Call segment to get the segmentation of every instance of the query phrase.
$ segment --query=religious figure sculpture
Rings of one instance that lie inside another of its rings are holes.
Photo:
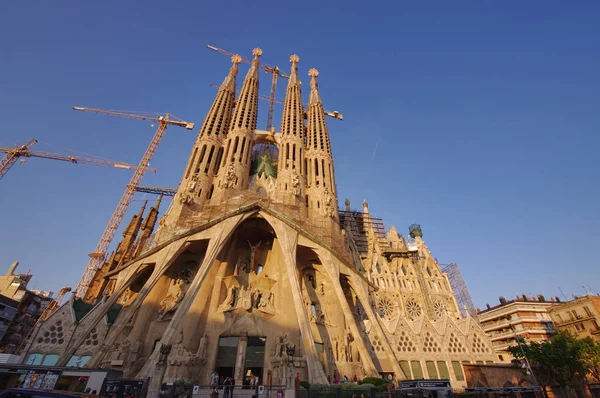
[[[293,171],[292,174],[292,191],[295,197],[300,195],[300,186],[299,188],[300,182],[299,177],[295,171]]]
[[[237,268],[237,273],[238,275],[242,275],[249,274],[250,272],[250,263],[249,259],[243,256],[238,257]]]
[[[235,168],[233,164],[229,164],[229,165],[226,170],[225,177],[225,188],[230,188],[234,186],[237,179],[237,177],[235,173]]]
[[[205,363],[208,357],[208,335],[204,334],[200,340],[200,342],[199,347],[197,351],[196,356],[200,361],[201,363]]]
[[[159,316],[158,320],[162,320],[166,314],[170,312],[175,310],[177,306],[184,296],[185,280],[181,278],[179,278],[170,286],[166,296],[161,300]]]
[[[237,287],[232,285],[233,286],[230,286],[227,292],[227,295],[223,303],[221,304],[220,309],[225,310],[229,310],[233,308],[235,303],[236,295],[237,291]]]
[[[260,245],[262,241],[259,241],[257,244],[253,245],[249,240],[248,243],[250,247],[250,269],[253,269],[254,265],[254,260],[256,251]]]
[[[266,292],[261,294],[261,298],[259,303],[258,304],[257,309],[263,312],[271,314],[275,313],[274,302],[273,304],[274,298],[274,293],[272,292]]]

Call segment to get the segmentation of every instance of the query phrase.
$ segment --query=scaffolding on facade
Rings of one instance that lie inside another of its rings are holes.
[[[373,217],[368,213],[363,212],[356,210],[344,211],[339,209],[340,228],[344,229],[345,225],[348,225],[358,250],[362,255],[366,255],[368,253],[369,241],[369,231],[373,231],[374,236],[373,237],[378,245],[380,245],[382,251],[386,249],[388,245],[385,225],[382,218]]]
[[[457,264],[448,264],[446,265],[441,265],[443,274],[444,272],[448,277],[450,284],[458,305],[463,316],[475,316],[476,312],[469,292],[461,272]]]

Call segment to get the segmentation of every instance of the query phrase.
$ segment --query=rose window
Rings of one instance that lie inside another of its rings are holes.
[[[388,299],[384,298],[379,300],[377,304],[377,308],[378,312],[381,317],[390,318],[394,315],[394,306],[392,302]]]
[[[420,317],[421,313],[422,312],[421,307],[415,300],[411,299],[407,302],[406,307],[406,311],[409,319],[413,320],[419,317]]]
[[[433,304],[433,309],[437,319],[442,318],[443,316],[446,312],[445,306],[442,302],[438,301]]]

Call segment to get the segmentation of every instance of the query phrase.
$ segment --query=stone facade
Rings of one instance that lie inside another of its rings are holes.
[[[588,295],[576,298],[570,301],[558,304],[552,307],[549,311],[550,316],[557,329],[567,331],[579,339],[590,337],[597,341],[600,341],[600,296],[588,294]]]
[[[71,324],[63,346],[51,348],[44,334],[69,312],[64,307],[44,322],[29,348],[29,353],[52,352],[60,355],[56,365],[64,365],[77,356],[93,355],[86,366],[122,369],[126,377],[151,378],[149,396],[156,396],[161,383],[181,379],[206,386],[214,369],[242,384],[251,372],[266,384],[288,385],[295,372],[312,383],[327,383],[327,376],[363,377],[389,373],[398,379],[449,377],[457,387],[466,385],[462,363],[492,363],[496,359],[489,339],[474,319],[462,317],[446,277],[430,253],[417,226],[411,227],[411,238],[406,240],[392,227],[386,236],[379,221],[370,215],[366,201],[360,211],[352,210],[348,200],[346,210],[338,210],[332,152],[314,69],[310,73],[312,78],[309,112],[302,112],[297,55],[290,58],[292,64],[280,133],[256,130],[259,49],[255,49],[253,61],[233,110],[229,105],[240,57],[233,57],[234,64],[204,123],[229,120],[229,128],[218,133],[203,125],[174,200],[148,245],[140,254],[103,272],[104,288],[86,296],[94,306],[75,326]],[[198,169],[192,165],[208,162],[199,155],[208,139],[208,131],[213,131],[213,156],[207,167]],[[278,148],[280,155],[269,158],[252,150],[267,142]],[[256,169],[250,167],[249,153],[262,162]],[[304,128],[304,115],[309,118],[308,128]]]
[[[510,363],[514,358],[508,351],[509,347],[516,345],[516,338],[526,339],[528,341],[540,342],[548,339],[556,333],[553,323],[548,312],[556,302],[554,297],[547,301],[542,294],[535,298],[524,295],[512,300],[507,300],[503,297],[499,297],[499,304],[493,307],[489,306],[484,311],[478,310],[477,317],[484,331],[490,335],[494,349],[500,362]]]

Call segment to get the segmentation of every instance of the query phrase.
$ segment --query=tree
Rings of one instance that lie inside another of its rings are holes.
[[[584,363],[586,367],[587,373],[598,383],[600,383],[600,342],[595,342],[592,338],[588,337],[585,339],[581,340],[582,346],[582,355]]]
[[[521,342],[522,351],[518,346],[511,347],[507,350],[518,360],[524,360],[524,353],[532,367],[537,370],[535,374],[545,394],[546,394],[546,388],[553,380],[563,388],[574,387],[578,386],[588,373],[588,367],[584,359],[585,345],[581,340],[577,340],[572,336],[566,332],[560,332],[549,340],[544,341],[540,343],[534,342]]]

